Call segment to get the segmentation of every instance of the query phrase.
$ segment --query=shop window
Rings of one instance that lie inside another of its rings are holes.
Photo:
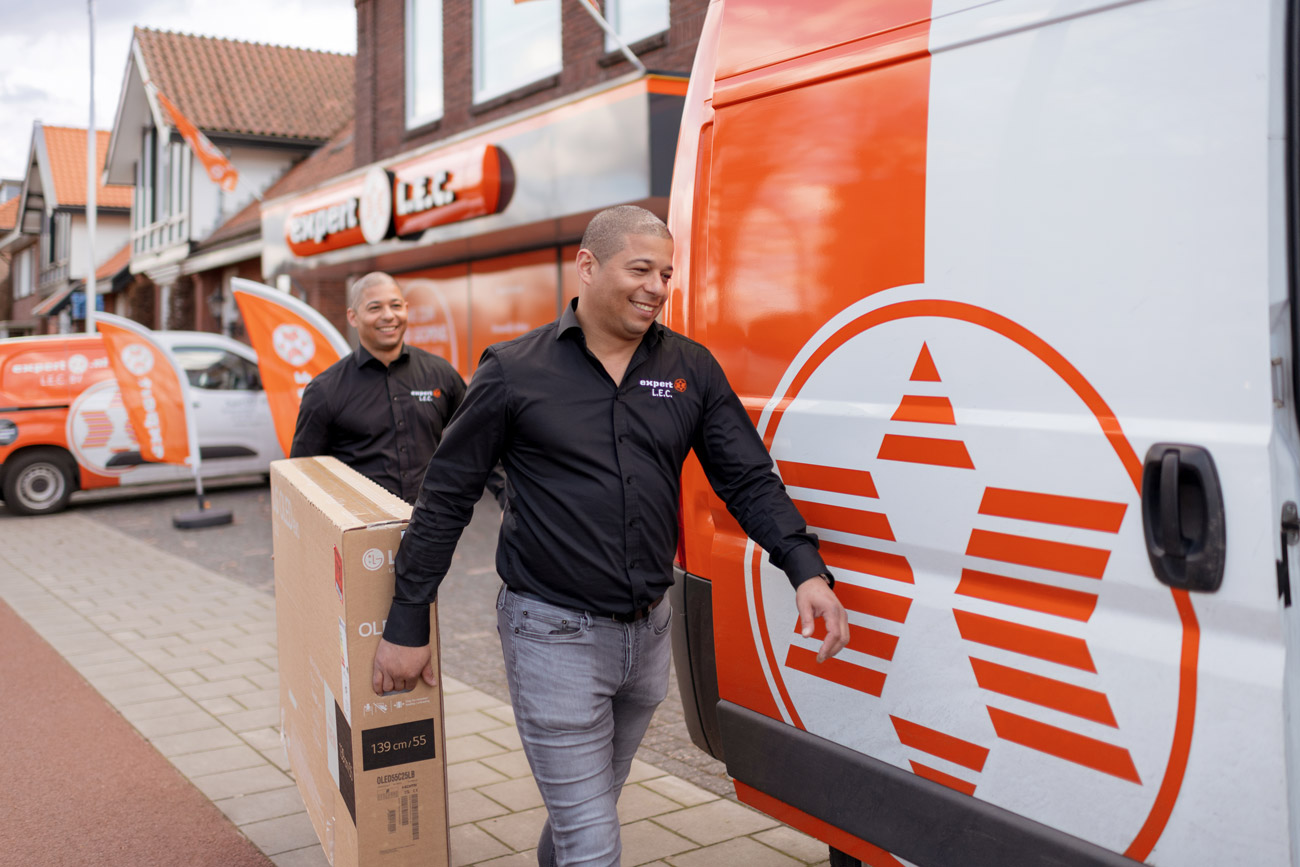
[[[474,102],[483,102],[559,72],[562,65],[560,0],[531,0],[521,3],[510,0],[474,0]]]
[[[608,22],[618,34],[624,43],[628,45],[667,30],[669,25],[669,0],[605,0],[605,15]],[[617,43],[612,37],[606,35],[606,49],[612,51],[620,49]]]
[[[406,61],[405,82],[406,104],[406,128],[411,129],[439,120],[443,113],[443,67],[442,0],[406,0]]]

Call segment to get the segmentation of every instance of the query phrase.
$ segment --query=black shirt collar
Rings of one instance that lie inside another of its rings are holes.
[[[582,336],[581,344],[585,346],[585,337],[577,317],[576,312],[579,299],[575,297],[565,308],[560,317],[556,331],[556,341],[560,340],[572,333],[575,339]],[[642,341],[642,345],[651,346],[659,342],[662,338],[662,332],[664,328],[658,321],[653,321]]]
[[[387,367],[383,363],[376,358],[363,346],[359,344],[353,355],[354,364],[358,368],[364,367],[368,362],[373,361],[381,367]],[[409,358],[408,348],[404,342],[400,352],[394,363],[405,360]]]

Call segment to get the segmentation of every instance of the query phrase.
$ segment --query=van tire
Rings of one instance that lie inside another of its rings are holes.
[[[5,463],[3,495],[5,505],[10,512],[21,515],[34,515],[51,514],[63,510],[67,505],[75,484],[72,462],[67,454],[61,450],[52,448],[37,448],[22,452]]]

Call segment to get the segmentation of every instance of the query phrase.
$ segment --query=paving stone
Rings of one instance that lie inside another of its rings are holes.
[[[508,812],[507,808],[498,802],[472,789],[457,792],[449,797],[448,804],[449,824],[454,826],[502,815]]]
[[[502,723],[498,720],[477,711],[472,711],[443,717],[446,737],[450,739],[472,734],[481,734],[489,731],[503,728]]]
[[[306,811],[286,816],[243,825],[239,828],[263,852],[268,855],[274,855],[318,844],[317,835]]]
[[[638,759],[633,758],[626,783],[636,783],[659,777],[665,776],[665,772],[659,768]]]
[[[787,826],[781,826],[753,834],[753,838],[804,863],[813,863],[828,859],[828,848],[827,844]]]
[[[149,740],[161,754],[169,758],[185,754],[241,745],[241,741],[226,727],[215,727],[196,731],[159,736]]]
[[[459,680],[453,677],[443,675],[440,682],[444,695],[450,695],[471,690],[471,687]]]
[[[718,796],[675,776],[666,776],[647,780],[640,784],[685,806],[693,806],[718,799]]]
[[[450,835],[451,867],[462,867],[502,856],[510,853],[506,846],[473,824],[466,824],[451,828]]]
[[[219,681],[234,678],[250,678],[257,675],[264,675],[270,673],[269,669],[257,659],[248,659],[233,663],[221,663],[198,671],[205,679],[211,681]]]
[[[669,812],[682,809],[682,805],[637,784],[624,785],[620,794],[617,806],[620,824],[627,824]]]
[[[204,682],[204,678],[194,670],[190,669],[183,669],[178,671],[170,672],[164,675],[168,681],[178,686],[189,686],[198,683]]]
[[[179,689],[164,681],[150,685],[134,687],[118,690],[100,690],[101,694],[112,704],[117,707],[125,707],[131,705],[174,697],[181,695]]]
[[[500,754],[504,751],[500,746],[478,735],[469,735],[464,737],[453,738],[446,740],[446,750],[447,762],[452,763],[477,759]]]
[[[537,857],[535,849],[524,852],[518,852],[488,861],[478,862],[477,867],[537,867]]]
[[[131,688],[161,684],[167,684],[166,680],[156,672],[143,667],[138,670],[127,672],[118,671],[112,674],[102,674],[94,676],[83,675],[99,692],[120,691]]]
[[[279,690],[279,676],[277,672],[268,672],[270,673],[253,675],[249,676],[249,680],[261,688]],[[265,665],[265,662],[259,660],[259,664]]]
[[[278,708],[280,695],[278,689],[264,689],[256,692],[243,693],[233,696],[240,704],[251,710],[269,708]]]
[[[696,848],[695,844],[650,820],[646,820],[621,827],[621,836],[623,849],[622,864],[630,867],[664,859],[674,854],[688,851]],[[719,862],[718,867],[722,867],[725,862]]]
[[[507,704],[503,704],[496,707],[482,709],[482,712],[512,726],[516,723],[513,708]]]
[[[720,800],[656,817],[656,821],[701,845],[708,845],[771,828],[779,823],[763,814],[727,800]]]
[[[500,817],[477,822],[478,826],[513,849],[518,850],[535,849],[548,814],[544,806],[529,810],[510,813]]]
[[[174,656],[164,651],[151,651],[155,656],[148,658],[141,654],[156,670],[165,673],[187,669],[199,669],[217,662],[211,655],[204,653],[194,653],[178,656]]]
[[[481,732],[482,736],[500,745],[508,750],[523,750],[522,740],[514,726],[494,729]]]
[[[237,770],[195,778],[193,782],[205,796],[214,801],[233,797],[240,794],[247,795],[270,790],[284,788],[290,781],[285,774],[268,764],[259,767]]]
[[[200,700],[233,695],[258,691],[257,687],[245,678],[240,677],[202,683],[189,686],[183,688],[185,693],[196,700]]]
[[[93,681],[94,677],[109,676],[125,673],[151,670],[144,662],[138,659],[132,659],[84,665],[77,667],[78,672],[88,680]]]
[[[240,737],[256,750],[265,750],[280,747],[282,743],[281,735],[274,726],[241,732]]]
[[[287,755],[282,747],[278,746],[274,748],[259,751],[262,756],[269,762],[281,770],[288,773],[292,770]]]
[[[232,698],[227,696],[223,696],[216,698],[206,699],[198,702],[198,705],[211,714],[216,716],[243,712],[245,709]]]
[[[236,746],[176,756],[171,759],[173,765],[189,778],[227,771],[259,766],[266,763],[262,754],[243,744]]]
[[[219,715],[220,721],[238,733],[279,724],[281,718],[279,707],[272,707],[228,713]]]
[[[745,865],[745,867],[803,867],[802,862],[797,861],[748,837],[741,837],[711,846],[671,857],[667,860],[674,867],[718,867],[718,865]]]
[[[486,712],[502,706],[498,700],[484,693],[474,690],[466,691],[444,696],[444,706],[443,711],[445,716],[451,716],[461,713],[479,710]]]
[[[504,754],[482,758],[483,764],[511,778],[523,777],[531,774],[531,769],[528,763],[526,755],[520,750],[516,750]]]
[[[512,811],[518,811],[525,810],[542,805],[543,801],[533,777],[529,776],[503,782],[480,787],[476,790],[503,804]]]
[[[506,781],[507,776],[478,761],[469,761],[448,766],[447,771],[448,791],[453,793],[483,785]]]
[[[153,738],[214,728],[215,721],[211,714],[196,708],[195,710],[169,716],[150,718],[133,723],[138,731],[147,738]]]
[[[200,710],[198,705],[187,697],[180,697],[137,704],[121,709],[122,715],[129,721],[135,723],[142,720]]]
[[[291,785],[286,787],[216,801],[215,805],[236,825],[241,825],[251,822],[258,822],[299,812],[304,809],[303,800],[296,786]]]
[[[316,845],[280,854],[271,858],[272,863],[277,867],[332,867],[321,846],[317,843]]]

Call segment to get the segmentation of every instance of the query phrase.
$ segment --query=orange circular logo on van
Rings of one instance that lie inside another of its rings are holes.
[[[676,391],[680,393],[685,391],[687,387],[687,382],[683,378],[679,378],[674,381],[673,387]]]
[[[1182,785],[1194,722],[1199,627],[1186,591],[1147,587],[1148,614],[1163,627],[1133,648],[1112,640],[1124,594],[1132,592],[1122,573],[1142,574],[1147,558],[1132,528],[1140,529],[1141,461],[1102,395],[1060,353],[1020,324],[983,308],[948,300],[925,299],[880,305],[876,299],[859,301],[837,330],[805,348],[756,425],[786,484],[798,489],[797,504],[837,577],[836,592],[858,630],[835,664],[815,662],[818,643],[791,628],[792,593],[784,573],[765,563],[752,542],[745,558],[753,632],[777,711],[789,722],[928,778],[1144,860],[1160,837]],[[995,407],[1004,417],[1030,409],[1044,417],[1079,419],[1070,432],[1071,461],[1057,461],[1060,442],[1041,431],[995,424],[964,408]],[[1053,783],[1076,800],[1069,822],[1018,799],[1025,780]],[[877,418],[851,429],[828,422],[827,405],[881,406]]]

